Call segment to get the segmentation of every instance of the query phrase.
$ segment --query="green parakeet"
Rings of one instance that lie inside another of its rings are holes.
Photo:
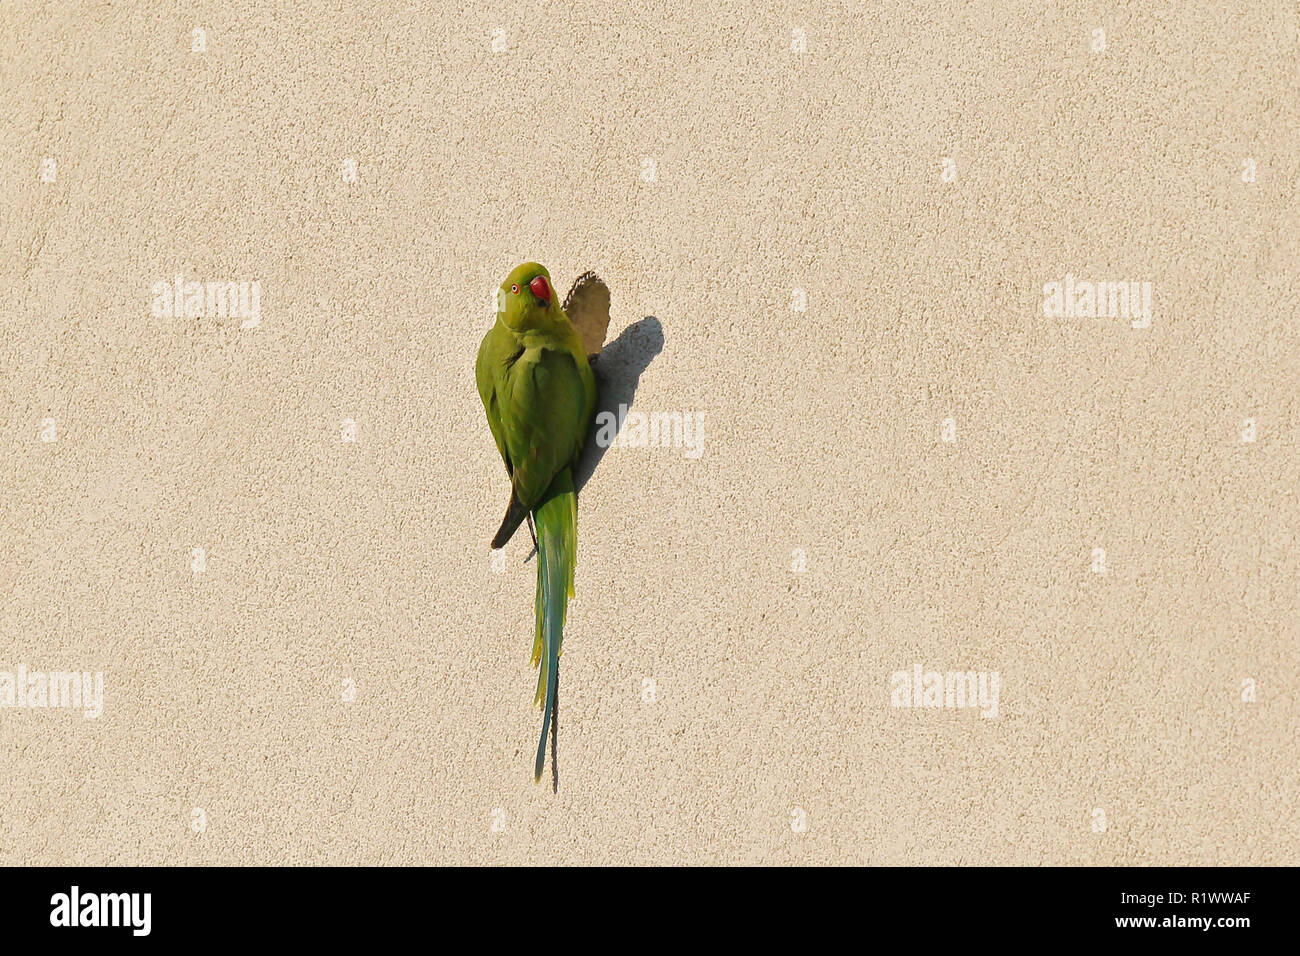
[[[568,599],[572,597],[576,556],[576,499],[572,477],[596,408],[596,383],[587,357],[600,349],[608,319],[609,295],[604,283],[589,272],[579,279],[562,307],[556,298],[547,269],[530,261],[515,268],[498,289],[496,321],[481,342],[476,361],[476,384],[493,435],[512,485],[507,511],[490,547],[502,548],[526,518],[535,523],[537,552],[536,624],[531,663],[540,668],[534,702],[543,708],[542,729],[535,762],[535,781],[540,781],[544,766],[546,745],[555,708],[558,666]]]

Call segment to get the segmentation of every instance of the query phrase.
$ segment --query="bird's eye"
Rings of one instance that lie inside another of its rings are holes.
[[[511,288],[511,292],[516,295],[519,294],[519,286],[516,284],[512,284]]]

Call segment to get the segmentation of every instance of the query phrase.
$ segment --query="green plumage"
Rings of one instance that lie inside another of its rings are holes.
[[[543,706],[543,722],[535,766],[535,779],[539,781],[544,767],[545,749],[555,707],[556,681],[568,598],[572,597],[576,556],[576,500],[572,476],[595,411],[596,388],[581,335],[558,302],[546,268],[532,262],[518,266],[500,286],[496,322],[481,342],[476,365],[476,381],[492,433],[511,481],[511,494],[506,514],[491,547],[502,548],[529,514],[535,519],[538,546],[535,637],[531,662],[540,667],[535,702]]]

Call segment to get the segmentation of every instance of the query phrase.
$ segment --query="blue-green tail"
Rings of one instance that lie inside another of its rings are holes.
[[[535,763],[535,781],[540,781],[544,767],[546,746],[555,709],[558,668],[568,599],[573,596],[574,571],[576,560],[576,501],[570,469],[566,467],[554,479],[543,502],[534,512],[538,541],[538,575],[535,605],[536,633],[532,656],[533,665],[540,665],[535,701],[543,705],[543,722]]]

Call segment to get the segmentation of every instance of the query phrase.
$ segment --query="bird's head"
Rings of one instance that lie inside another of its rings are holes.
[[[507,327],[517,332],[543,327],[550,323],[552,310],[556,306],[555,294],[548,271],[540,263],[528,262],[516,267],[501,285],[498,294],[498,315]]]

